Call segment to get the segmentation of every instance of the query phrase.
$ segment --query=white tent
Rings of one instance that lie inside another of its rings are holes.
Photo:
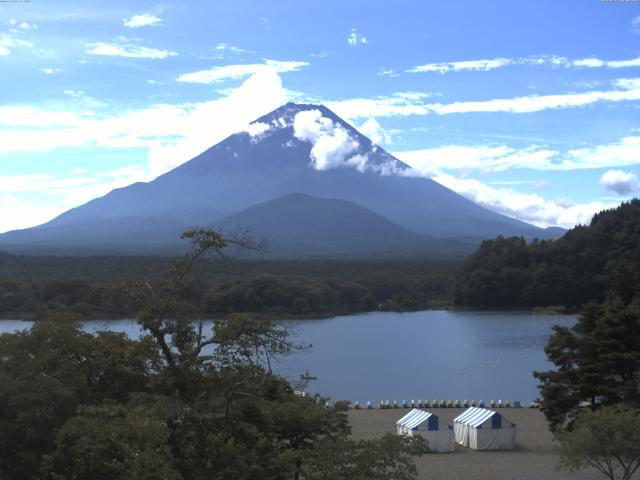
[[[430,412],[418,409],[413,409],[396,422],[397,432],[400,435],[414,436],[418,435],[421,436],[428,442],[429,450],[433,452],[452,452],[454,449],[453,432],[451,427],[445,425],[444,428],[440,429],[438,417]]]
[[[515,446],[515,442],[516,426],[502,417],[502,415],[494,411],[488,409],[472,407],[466,410],[454,419],[453,431],[456,443],[477,450],[512,450]]]

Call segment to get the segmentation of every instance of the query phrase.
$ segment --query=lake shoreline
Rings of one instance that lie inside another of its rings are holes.
[[[232,312],[249,315],[259,319],[275,321],[320,320],[338,317],[344,317],[384,312],[401,314],[428,311],[438,312],[443,311],[466,313],[472,312],[489,313],[522,313],[536,315],[575,315],[578,311],[568,310],[560,310],[554,307],[536,307],[488,308],[456,307],[443,305],[431,308],[407,309],[400,310],[384,309],[353,311],[311,312],[307,312],[298,314],[289,312],[285,313],[245,312]],[[79,321],[126,321],[135,320],[136,312],[125,316],[114,316],[94,314],[80,316]],[[39,321],[36,314],[20,318],[13,316],[0,316],[0,322],[7,321],[15,321],[34,322]],[[204,313],[202,320],[208,321],[222,319],[232,313]]]

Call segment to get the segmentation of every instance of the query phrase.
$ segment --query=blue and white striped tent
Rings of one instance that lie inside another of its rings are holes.
[[[435,452],[449,452],[454,450],[453,433],[451,427],[445,426],[440,430],[439,420],[437,416],[430,412],[418,409],[413,409],[396,422],[397,432],[400,435],[414,436],[417,435],[422,436],[427,442],[429,446],[429,450]]]
[[[454,419],[454,424],[453,428],[455,441],[460,445],[478,450],[512,450],[515,446],[515,425],[507,420],[498,412],[483,408],[473,407],[466,410]]]

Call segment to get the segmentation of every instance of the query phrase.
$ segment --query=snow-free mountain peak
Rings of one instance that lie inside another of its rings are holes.
[[[503,216],[479,206],[430,179],[407,175],[408,167],[324,106],[289,103],[257,119],[240,132],[233,134],[189,161],[148,183],[138,183],[119,189],[71,210],[42,226],[0,235],[0,247],[26,250],[33,244],[64,248],[71,246],[82,247],[100,233],[100,245],[109,245],[111,238],[119,238],[122,246],[128,242],[138,251],[149,242],[149,235],[154,235],[154,242],[171,243],[160,238],[183,227],[214,224],[220,219],[258,204],[294,193],[301,193],[313,197],[343,200],[357,205],[414,234],[445,238],[459,237],[490,238],[500,235],[519,235],[544,238],[549,235],[543,229]],[[138,232],[135,224],[148,226]]]

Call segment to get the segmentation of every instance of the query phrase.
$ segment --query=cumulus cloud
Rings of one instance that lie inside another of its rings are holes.
[[[151,14],[145,13],[146,14],[134,15],[128,19],[123,19],[123,26],[130,28],[136,28],[148,26],[152,26],[161,24],[162,20],[161,18]]]
[[[358,45],[367,44],[368,42],[367,38],[360,33],[354,28],[351,32],[347,39],[348,44],[353,47],[354,47]]]
[[[609,170],[603,174],[598,184],[607,190],[612,191],[621,196],[629,195],[634,192],[638,191],[638,177],[634,174],[630,172],[626,172],[619,170]]]
[[[308,62],[300,61],[281,61],[268,59],[264,59],[264,63],[260,64],[241,64],[221,66],[214,67],[210,69],[187,73],[179,76],[176,80],[180,82],[207,84],[217,83],[229,79],[239,79],[265,71],[272,72],[281,73],[297,71],[310,64]]]
[[[391,144],[391,138],[388,133],[384,130],[380,124],[374,117],[369,119],[358,128],[359,131],[370,139],[374,144],[379,144],[384,143]]]
[[[258,141],[271,129],[271,125],[261,122],[253,122],[246,127],[243,131],[247,133],[252,139],[252,141]]]
[[[140,46],[129,43],[125,43],[115,42],[111,43],[105,42],[86,44],[86,53],[93,55],[106,56],[116,56],[128,58],[162,59],[178,55],[171,51]]]
[[[310,142],[313,144],[310,154],[311,166],[317,170],[325,170],[343,167],[352,167],[364,172],[368,160],[366,156],[357,154],[359,146],[358,141],[351,137],[348,131],[328,118],[324,117],[318,109],[297,112],[293,122],[294,134],[297,139]]]
[[[527,194],[516,191],[510,188],[494,188],[476,179],[466,178],[460,178],[447,174],[441,173],[431,177],[436,181],[474,202],[496,212],[545,228],[551,226],[560,226],[566,228],[570,228],[578,224],[588,224],[595,213],[604,209],[616,207],[617,203],[594,202],[579,204],[575,204],[562,199],[554,200],[547,200],[538,194]]]

